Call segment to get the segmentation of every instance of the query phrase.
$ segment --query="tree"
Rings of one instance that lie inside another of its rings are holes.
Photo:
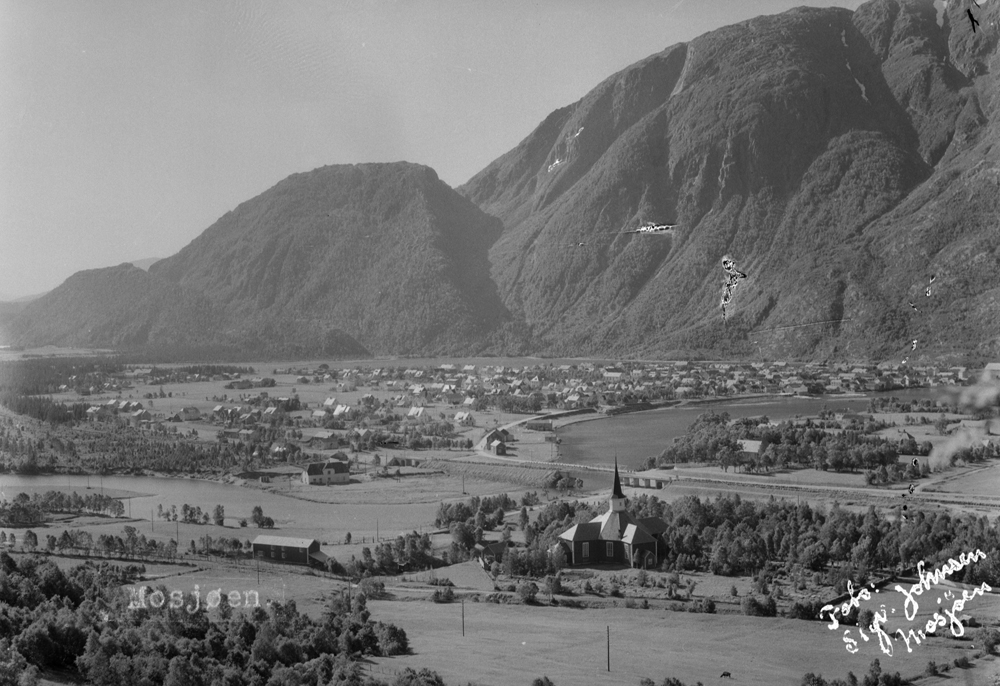
[[[542,677],[535,678],[532,683],[532,686],[555,686],[553,681],[548,678],[548,677],[543,675]]]
[[[942,435],[946,434],[949,423],[948,419],[942,414],[934,423],[935,429]]]
[[[224,526],[224,522],[225,516],[224,509],[223,505],[219,504],[214,507],[213,513],[213,520],[216,526]]]
[[[352,539],[352,534],[349,532],[347,532],[344,538],[344,543],[349,545],[351,543]]]
[[[252,513],[251,520],[258,528],[262,528],[263,524],[264,517],[262,507],[258,505],[253,507]]]
[[[519,526],[521,531],[524,531],[527,526],[529,522],[529,517],[528,512],[526,507],[522,507],[520,511],[519,518]]]
[[[22,548],[29,552],[33,552],[38,546],[38,539],[36,534],[31,530],[26,530],[22,543]]]
[[[519,597],[522,602],[527,604],[534,603],[539,589],[537,585],[533,582],[523,581],[518,587],[517,592]]]

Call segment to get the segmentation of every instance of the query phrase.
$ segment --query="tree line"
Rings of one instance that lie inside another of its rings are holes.
[[[44,514],[48,512],[57,512],[107,514],[113,517],[121,517],[124,513],[124,506],[120,500],[97,493],[89,493],[82,497],[75,491],[70,495],[57,491],[49,491],[41,495],[36,493],[29,497],[26,493],[18,493],[12,501],[0,500],[0,523],[9,526],[27,526],[38,525],[44,521]]]
[[[36,683],[40,669],[64,671],[95,686],[129,683],[138,686],[207,686],[211,684],[272,684],[276,686],[346,686],[350,685],[387,686],[363,673],[360,660],[370,656],[406,654],[409,650],[409,636],[395,625],[371,620],[363,593],[350,600],[334,595],[318,620],[298,612],[293,601],[239,610],[224,602],[210,610],[205,599],[185,592],[181,608],[129,608],[129,593],[120,585],[135,583],[142,571],[136,566],[123,567],[89,561],[65,572],[52,562],[36,555],[16,561],[6,553],[0,553],[0,620],[5,638],[0,641],[0,664],[5,674],[26,675],[21,683]],[[435,672],[408,670],[394,680],[393,686],[413,686],[443,683]],[[156,589],[169,596],[167,587]]]

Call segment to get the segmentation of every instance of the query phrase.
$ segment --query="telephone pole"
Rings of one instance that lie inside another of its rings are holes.
[[[607,629],[607,671],[610,672],[610,627],[608,624]]]
[[[465,634],[465,629],[464,608],[464,597],[461,601],[462,613],[462,635],[464,638]]]

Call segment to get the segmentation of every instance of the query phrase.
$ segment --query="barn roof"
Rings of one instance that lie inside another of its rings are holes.
[[[314,543],[316,543],[316,539],[296,538],[268,535],[258,535],[252,542],[253,545],[268,545],[289,547],[298,548],[308,548]]]

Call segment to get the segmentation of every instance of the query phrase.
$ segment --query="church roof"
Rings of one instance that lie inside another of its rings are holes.
[[[651,535],[635,524],[627,524],[625,532],[621,539],[625,543],[632,545],[648,543],[654,543],[655,539]]]
[[[615,469],[613,489],[612,498],[617,498],[624,499],[625,497],[622,491],[620,479],[618,469],[617,458],[615,458]]]
[[[588,523],[577,524],[566,531],[559,535],[559,538],[568,541],[586,541],[599,540],[601,529],[598,524],[592,522]]]

